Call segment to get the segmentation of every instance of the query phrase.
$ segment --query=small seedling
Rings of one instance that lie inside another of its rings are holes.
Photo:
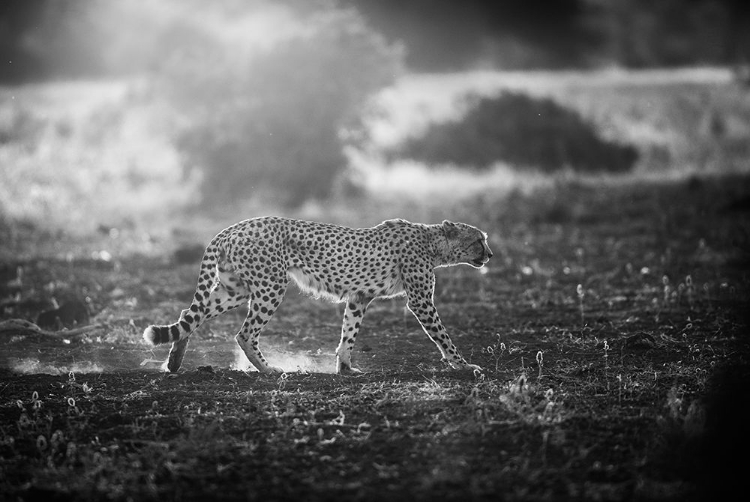
[[[685,279],[685,291],[688,303],[690,310],[693,310],[694,306],[694,295],[695,291],[691,275],[687,275]]]
[[[671,288],[669,279],[667,275],[662,276],[663,292],[663,303],[665,307],[669,305],[670,297],[672,292],[672,288]]]
[[[538,364],[539,370],[538,376],[538,380],[542,378],[543,370],[543,353],[541,350],[537,352],[536,356],[536,360]]]
[[[284,390],[286,386],[287,380],[289,377],[288,373],[285,372],[280,375],[278,379],[277,378],[278,391],[282,391]]]
[[[585,325],[584,302],[585,292],[581,284],[578,284],[576,289],[579,300],[580,313],[581,317],[581,329],[583,329]]]
[[[608,362],[608,353],[610,349],[608,343],[605,339],[603,347],[604,351],[605,373],[605,377],[607,389],[608,394],[610,391],[610,384],[608,378],[609,365]]]
[[[483,351],[488,354],[494,359],[495,363],[495,369],[497,373],[499,366],[500,358],[502,354],[506,351],[506,345],[500,339],[500,334],[496,334],[498,339],[495,344],[486,347]]]

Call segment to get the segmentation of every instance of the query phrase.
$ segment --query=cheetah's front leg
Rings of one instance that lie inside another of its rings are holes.
[[[436,308],[431,300],[413,301],[410,299],[407,306],[419,321],[424,331],[436,345],[440,351],[444,360],[448,362],[454,369],[460,369],[483,370],[480,366],[468,363],[459,353],[457,348],[452,342],[438,315]]]
[[[439,317],[433,301],[435,278],[433,274],[426,273],[421,275],[415,275],[404,277],[404,283],[407,293],[407,306],[419,321],[424,331],[439,349],[444,359],[455,369],[461,369],[482,370],[478,365],[470,364],[462,357],[448,335],[446,330]]]
[[[351,355],[355,340],[367,307],[373,299],[357,295],[349,299],[346,304],[341,334],[340,342],[336,350],[337,360],[337,374],[348,374],[363,373],[358,369],[351,366]]]

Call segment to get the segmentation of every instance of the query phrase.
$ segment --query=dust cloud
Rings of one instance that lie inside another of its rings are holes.
[[[58,365],[42,362],[38,359],[34,358],[25,358],[21,359],[17,359],[11,363],[10,367],[14,372],[22,374],[39,374],[60,375],[74,373],[101,373],[105,371],[103,367],[96,363],[89,362],[75,363],[71,365]]]
[[[100,373],[122,371],[167,371],[166,366],[170,346],[147,347],[138,343],[118,344],[100,343],[70,344],[63,347],[36,343],[33,347],[27,340],[21,340],[8,347],[0,362],[0,366],[18,374],[36,374],[65,375],[71,373]],[[211,341],[195,340],[188,347],[182,367],[186,371],[193,371],[200,367],[210,366],[216,369],[228,369],[250,372],[256,371],[234,340]],[[270,364],[281,368],[286,372],[321,373],[335,373],[335,354],[331,352],[315,351],[291,351],[283,344],[263,343],[263,351]]]
[[[280,367],[286,372],[329,373],[335,373],[335,355],[331,353],[324,353],[320,351],[314,354],[308,353],[298,353],[290,352],[280,347],[271,345],[264,348],[264,353],[266,357],[271,365]],[[257,371],[248,360],[242,351],[239,346],[235,345],[233,350],[234,360],[230,365],[230,369],[242,371],[246,372],[251,371]]]

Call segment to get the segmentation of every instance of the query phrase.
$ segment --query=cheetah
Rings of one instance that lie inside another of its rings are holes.
[[[250,362],[262,373],[282,373],[283,369],[269,365],[259,347],[259,335],[280,305],[292,279],[303,291],[334,302],[346,302],[340,340],[336,352],[336,371],[340,374],[362,373],[351,364],[351,353],[366,310],[373,299],[406,296],[408,308],[418,320],[424,331],[437,346],[444,360],[457,369],[482,370],[479,366],[467,363],[451,341],[433,303],[435,268],[463,264],[482,268],[493,255],[487,243],[487,234],[468,224],[446,221],[432,225],[414,223],[401,219],[388,220],[371,228],[351,228],[330,224],[278,217],[258,217],[236,223],[217,234],[206,248],[202,259],[196,292],[189,308],[182,311],[178,321],[168,325],[150,325],[143,333],[144,340],[151,345],[172,342],[166,366],[174,374],[181,365],[191,333],[206,321],[243,304],[248,304],[248,313],[235,339]]]

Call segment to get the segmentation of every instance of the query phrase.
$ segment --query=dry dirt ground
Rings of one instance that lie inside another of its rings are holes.
[[[10,328],[0,331],[0,500],[99,500],[329,500],[399,500],[701,500],[709,494],[718,500],[743,483],[747,470],[750,356],[746,310],[750,288],[750,178],[734,177],[595,188],[579,182],[496,200],[488,196],[456,206],[456,217],[486,229],[496,254],[483,274],[467,267],[438,270],[436,304],[454,340],[467,359],[484,367],[484,373],[454,372],[440,363],[438,353],[399,300],[381,301],[368,310],[353,360],[366,374],[349,378],[332,374],[342,308],[291,292],[261,339],[270,361],[289,371],[278,378],[246,370],[231,341],[244,313],[229,313],[196,332],[179,375],[167,377],[158,367],[169,347],[147,348],[139,339],[145,325],[173,320],[191,297],[198,265],[189,251],[161,256],[85,254],[61,235],[43,234],[28,224],[1,228],[4,243],[10,233],[19,250],[5,248],[0,269],[1,320],[34,319],[55,300],[84,301],[91,316],[74,330],[40,334]]]

